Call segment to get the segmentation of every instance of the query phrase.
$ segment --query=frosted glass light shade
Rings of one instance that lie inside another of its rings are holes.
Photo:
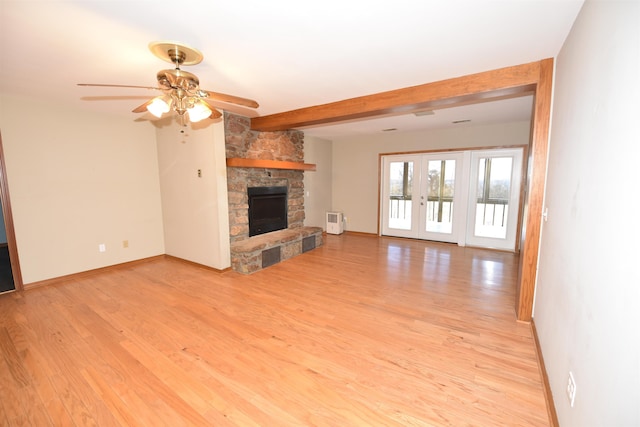
[[[212,112],[210,108],[208,108],[205,104],[201,102],[197,102],[193,107],[188,110],[189,117],[190,121],[195,123],[204,119],[210,116]]]
[[[165,113],[170,110],[170,106],[162,99],[164,97],[155,97],[152,101],[147,107],[147,109],[150,113],[159,118]]]

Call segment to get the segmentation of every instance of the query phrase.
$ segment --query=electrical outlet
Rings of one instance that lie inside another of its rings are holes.
[[[99,252],[105,252],[106,250],[106,245],[104,244],[99,244]]]
[[[567,397],[570,403],[570,407],[574,407],[575,398],[576,394],[576,385],[575,380],[571,371],[570,370],[568,377],[566,393],[567,391]]]
[[[129,243],[128,240],[123,240],[122,244],[123,248],[127,248],[129,247]]]

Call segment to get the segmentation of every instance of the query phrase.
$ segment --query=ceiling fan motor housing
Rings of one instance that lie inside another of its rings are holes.
[[[181,89],[191,93],[198,91],[199,87],[199,79],[194,74],[178,69],[170,70],[162,70],[157,73],[157,81],[161,88],[169,90],[174,89]]]

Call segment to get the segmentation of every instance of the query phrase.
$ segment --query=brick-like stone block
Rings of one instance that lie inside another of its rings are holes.
[[[237,237],[248,236],[249,230],[248,224],[236,224],[230,227],[230,236],[235,237]]]
[[[281,252],[283,260],[289,259],[301,254],[302,250],[301,239],[296,239],[295,241],[284,244],[281,247]]]
[[[229,205],[234,207],[237,205],[242,204],[246,204],[247,202],[247,197],[245,194],[238,192],[233,191],[229,191],[228,194],[228,201]]]

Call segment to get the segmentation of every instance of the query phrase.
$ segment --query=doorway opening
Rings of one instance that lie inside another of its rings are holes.
[[[0,132],[0,200],[2,221],[6,238],[6,243],[0,243],[0,293],[23,289],[22,277],[20,268],[15,235],[13,219],[9,194],[5,162],[2,141],[2,136]]]
[[[523,155],[523,148],[472,150],[456,152],[437,152],[401,155],[382,155],[381,160],[381,235],[456,243],[463,246],[473,246],[505,250],[514,252],[518,250],[517,240],[521,199],[521,186]]]

